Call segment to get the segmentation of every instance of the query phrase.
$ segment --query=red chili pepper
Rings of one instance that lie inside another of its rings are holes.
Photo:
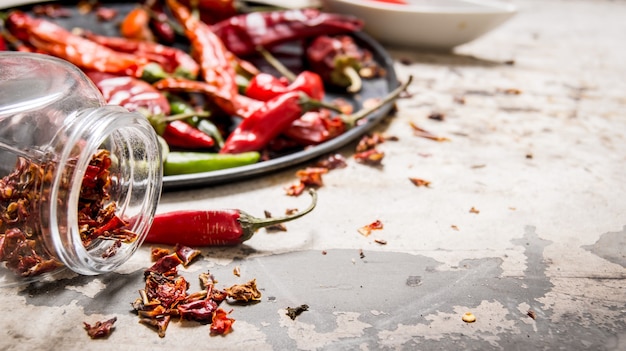
[[[245,117],[258,108],[263,103],[238,94],[229,97],[228,93],[210,84],[204,82],[172,77],[163,79],[158,81],[153,84],[155,88],[161,91],[184,92],[196,92],[201,93],[208,97],[227,114]]]
[[[254,217],[240,210],[193,210],[169,212],[156,215],[144,243],[170,245],[182,245],[195,247],[237,245],[251,238],[256,231],[261,228],[297,219],[309,213],[315,208],[317,200],[317,193],[312,189],[308,191],[312,198],[312,202],[306,209],[287,216],[274,218],[260,218]]]
[[[169,146],[187,149],[211,149],[215,144],[214,139],[207,134],[201,131],[187,123],[181,120],[174,120],[166,124],[165,128],[161,136],[162,136]]]
[[[183,0],[180,2],[191,8],[197,9],[201,20],[206,23],[212,24],[224,19],[229,18],[237,14],[237,8],[234,0]]]
[[[149,27],[150,21],[150,15],[146,9],[142,7],[135,7],[125,16],[120,25],[120,34],[124,37],[139,40],[154,41],[154,36]]]
[[[150,5],[146,1],[146,9],[150,16],[149,26],[153,33],[158,39],[157,41],[172,45],[175,41],[177,32],[167,14],[163,10],[163,2],[159,1],[152,1]]]
[[[181,49],[149,41],[99,35],[91,32],[85,32],[84,36],[88,39],[105,46],[116,51],[137,54],[145,57],[148,59],[161,65],[166,72],[179,76],[194,79],[197,77],[199,70],[199,65],[191,56]]]
[[[219,153],[239,153],[249,151],[260,151],[285,130],[293,121],[297,119],[306,111],[319,106],[317,101],[309,99],[303,92],[294,91],[286,93],[278,96],[268,101],[262,106],[241,122],[234,131],[230,133]]]
[[[286,42],[323,35],[331,35],[354,32],[363,29],[363,22],[356,17],[322,12],[312,8],[305,9],[259,12],[255,12],[234,16],[219,22],[212,26],[214,32],[218,35],[229,50],[239,57],[257,53],[257,47],[270,48]]]
[[[304,71],[297,75],[294,81],[289,84],[286,80],[274,76],[268,73],[259,73],[251,79],[245,91],[246,96],[261,101],[267,101],[279,95],[293,91],[301,91],[305,93],[310,97],[316,100],[323,100],[325,93],[324,88],[324,84],[320,76],[316,73],[309,71]]]
[[[8,30],[19,39],[26,42],[43,51],[66,60],[85,70],[92,70],[141,78],[143,74],[152,74],[150,66],[156,65],[140,55],[118,52],[80,36],[73,34],[55,23],[39,18],[34,18],[20,11],[12,11],[5,21]]]
[[[320,75],[325,83],[333,86],[345,88],[350,92],[355,93],[361,90],[362,84],[362,80],[358,72],[365,59],[363,52],[357,45],[352,37],[345,35],[332,37],[327,35],[323,35],[315,38],[308,46],[305,54],[307,63],[310,69]]]
[[[1,34],[0,37],[0,51],[4,51],[8,50],[8,47],[3,36]]]
[[[332,115],[330,111],[326,109],[321,109],[318,111],[308,111],[290,125],[282,134],[302,145],[316,145],[329,140],[339,135],[343,134],[346,130],[346,126],[342,118]]]
[[[239,94],[236,82],[236,75],[234,65],[234,57],[226,48],[220,39],[211,29],[208,25],[200,21],[193,16],[187,7],[174,0],[167,0],[167,4],[175,17],[181,24],[185,30],[185,34],[191,43],[193,55],[199,63],[202,76],[206,82],[218,88],[230,99]]]
[[[144,110],[150,115],[168,115],[170,112],[170,106],[168,100],[162,93],[146,82],[132,77],[124,76],[119,76],[111,74],[94,71],[86,71],[87,76],[91,79],[102,94],[108,104],[117,105],[121,106],[131,111],[140,111]]]

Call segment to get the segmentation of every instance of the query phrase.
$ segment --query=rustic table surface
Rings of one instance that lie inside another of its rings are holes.
[[[150,263],[147,246],[116,272],[96,277],[71,277],[56,284],[4,288],[0,300],[0,350],[68,350],[247,349],[262,350],[375,349],[510,350],[549,349],[626,350],[626,48],[626,1],[601,1],[515,0],[521,11],[502,27],[475,41],[456,48],[452,54],[389,47],[399,80],[414,76],[406,97],[397,102],[397,110],[374,130],[397,139],[377,146],[386,154],[381,167],[366,166],[352,160],[355,143],[337,151],[347,158],[347,167],[324,175],[317,208],[305,217],[287,224],[287,232],[260,232],[240,247],[203,249],[203,256],[182,272],[196,286],[195,276],[208,270],[215,275],[221,288],[255,279],[263,295],[259,303],[222,305],[236,321],[231,334],[211,337],[208,325],[173,319],[162,339],[152,329],[140,323],[130,307],[143,285],[143,271]],[[308,197],[286,197],[284,189],[295,181],[295,171],[303,165],[250,180],[164,194],[158,211],[189,208],[239,208],[261,217],[265,210],[275,214],[307,205]],[[107,339],[90,340],[83,329],[83,322],[92,323],[116,316],[115,331]],[[414,134],[411,123],[449,140],[437,142]],[[365,237],[356,229],[379,219],[384,227]],[[293,320],[286,314],[287,308],[307,304],[310,308]],[[430,186],[415,186],[409,178],[429,180]],[[466,311],[477,317],[473,324],[461,320]],[[237,266],[242,274],[238,277],[232,273]]]

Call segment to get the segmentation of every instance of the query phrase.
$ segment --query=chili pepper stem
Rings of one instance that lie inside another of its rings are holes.
[[[349,128],[353,127],[356,123],[360,119],[365,117],[383,106],[388,103],[395,100],[410,84],[413,78],[411,74],[405,82],[392,91],[387,95],[377,104],[370,107],[364,108],[353,114],[349,115],[341,115],[340,117],[347,126]]]
[[[362,81],[361,77],[357,71],[351,66],[347,66],[343,69],[343,73],[349,78],[350,82],[350,86],[347,87],[347,91],[350,93],[355,93],[359,92],[362,88]]]
[[[257,50],[269,64],[273,67],[290,82],[292,82],[296,79],[296,75],[287,68],[281,61],[277,59],[267,50],[261,46],[257,46]]]
[[[318,108],[326,108],[332,111],[336,112],[341,113],[342,111],[339,107],[319,100],[309,98],[307,94],[306,96],[303,92],[301,100],[301,105],[303,110],[306,111],[312,110]]]
[[[312,198],[310,205],[304,210],[296,213],[292,215],[274,218],[262,218],[254,217],[244,212],[241,212],[239,221],[243,230],[243,234],[240,241],[245,241],[251,238],[254,233],[259,229],[293,220],[301,217],[311,212],[315,208],[317,201],[317,192],[312,187],[308,191]]]

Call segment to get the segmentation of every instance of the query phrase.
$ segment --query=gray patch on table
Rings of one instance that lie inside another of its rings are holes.
[[[583,248],[604,259],[612,263],[620,265],[626,268],[626,226],[624,226],[621,231],[615,232],[609,232],[601,235],[594,245],[581,246]]]
[[[509,350],[538,349],[550,345],[559,345],[566,349],[580,349],[582,339],[590,349],[603,349],[614,340],[615,332],[601,325],[586,327],[576,322],[575,318],[551,321],[552,311],[538,302],[554,287],[545,273],[548,263],[543,256],[544,249],[551,242],[538,237],[534,227],[527,227],[522,238],[513,240],[513,244],[524,247],[527,267],[522,277],[503,277],[502,259],[498,257],[464,260],[456,267],[443,267],[442,263],[431,257],[402,253],[367,251],[362,259],[359,250],[335,249],[321,251],[305,251],[236,260],[230,264],[212,266],[211,271],[218,281],[217,288],[223,288],[255,278],[263,295],[262,302],[253,305],[223,304],[226,310],[233,309],[231,317],[253,325],[268,336],[266,341],[275,349],[296,349],[296,341],[292,339],[279,311],[305,304],[310,307],[293,321],[315,326],[314,333],[329,335],[338,328],[337,313],[356,313],[359,323],[366,326],[358,336],[338,337],[323,349],[380,349],[380,332],[396,330],[400,325],[432,325],[432,316],[442,313],[456,315],[455,306],[462,306],[471,310],[486,301],[499,303],[507,310],[506,321],[513,321],[516,333],[502,328],[494,321],[477,319],[484,331],[478,336],[442,332],[436,339],[414,334],[402,347],[428,349],[505,349]],[[61,306],[73,303],[83,306],[86,314],[119,314],[132,313],[130,303],[138,297],[137,290],[143,288],[143,270],[128,274],[112,273],[97,277],[105,287],[92,299],[74,290],[65,289],[65,285],[79,286],[89,284],[95,277],[78,277],[62,282],[43,285],[33,284],[20,292],[30,305]],[[180,271],[192,284],[191,292],[196,291],[197,273],[204,271],[200,269],[192,273]],[[538,317],[533,322],[518,309],[525,302]],[[244,268],[241,277],[233,276],[234,265]],[[229,336],[237,346],[237,323]],[[222,253],[242,254],[240,250],[225,248]],[[624,322],[614,321],[615,325],[622,326],[622,334],[626,329]],[[445,323],[462,323],[460,316]],[[125,328],[147,328],[138,324]],[[626,312],[618,316],[626,318]],[[207,328],[199,323],[198,328]]]

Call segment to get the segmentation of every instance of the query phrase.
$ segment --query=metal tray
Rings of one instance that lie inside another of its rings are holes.
[[[393,103],[388,103],[373,113],[357,126],[337,137],[324,143],[269,160],[259,162],[255,164],[208,172],[180,175],[164,176],[163,181],[164,190],[199,187],[243,180],[261,176],[317,158],[337,150],[353,141],[366,133],[388,115],[393,107]],[[353,34],[356,41],[363,47],[371,51],[376,62],[387,71],[383,78],[365,79],[362,91],[355,95],[345,94],[329,91],[325,99],[330,100],[340,97],[350,102],[354,107],[355,111],[361,108],[363,102],[370,98],[381,97],[387,94],[399,85],[393,65],[393,61],[385,49],[375,40],[361,31]],[[62,2],[63,6],[68,7],[72,12],[72,16],[49,19],[69,29],[77,27],[84,28],[100,34],[109,35],[119,35],[117,27],[120,19],[137,4],[136,2],[100,1],[103,6],[116,9],[119,13],[113,21],[101,21],[95,18],[95,13],[79,14],[74,5]],[[297,43],[291,43],[279,48],[283,52],[291,52],[295,58],[301,45]],[[33,4],[15,8],[30,12]],[[292,69],[297,69],[292,61],[283,63]],[[263,69],[265,65],[261,62],[257,66]],[[56,2],[44,2],[50,4]]]

